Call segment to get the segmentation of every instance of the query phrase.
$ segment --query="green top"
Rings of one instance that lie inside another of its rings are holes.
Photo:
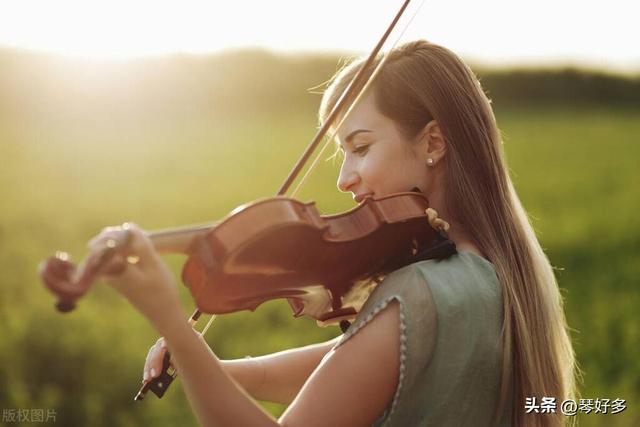
[[[492,263],[472,252],[462,251],[444,260],[425,260],[406,266],[388,275],[372,292],[352,325],[336,346],[341,345],[363,327],[394,298],[400,302],[400,372],[399,383],[393,400],[373,426],[490,426],[499,396],[502,362],[502,290]],[[511,401],[507,401],[506,411],[497,426],[509,426]]]

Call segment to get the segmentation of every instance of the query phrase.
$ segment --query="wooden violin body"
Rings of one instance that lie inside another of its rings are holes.
[[[430,206],[424,195],[416,192],[405,192],[378,198],[366,198],[360,205],[343,214],[321,216],[313,202],[304,203],[292,198],[278,196],[240,206],[215,225],[151,233],[149,237],[160,252],[185,253],[188,257],[182,272],[183,281],[190,291],[199,311],[211,314],[222,314],[245,310],[254,310],[265,301],[280,298],[287,298],[295,317],[306,315],[313,318],[323,325],[354,317],[376,283],[382,276],[415,260],[415,254],[444,240],[429,224],[424,211]],[[66,259],[51,257],[45,263],[40,274],[48,288],[58,296],[58,310],[65,312],[74,308],[76,300],[86,293],[94,280],[102,272],[101,268],[127,240],[126,235],[121,242],[112,244],[86,260],[79,269]]]
[[[190,256],[182,272],[183,281],[189,288],[199,310],[206,313],[220,314],[243,310],[253,310],[265,301],[277,298],[287,298],[296,316],[307,315],[322,323],[333,322],[354,316],[366,298],[375,279],[407,263],[419,249],[433,245],[439,234],[430,227],[424,212],[429,207],[427,199],[421,194],[408,192],[388,196],[377,199],[367,198],[357,207],[345,213],[327,216],[320,215],[313,202],[305,203],[286,197],[274,197],[242,206],[212,229],[194,240],[188,251]]]

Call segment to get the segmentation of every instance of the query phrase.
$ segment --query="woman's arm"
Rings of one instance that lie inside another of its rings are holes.
[[[160,258],[147,235],[135,225],[127,227],[132,235],[126,250],[112,258],[105,271],[115,271],[112,267],[123,266],[115,273],[104,277],[138,309],[165,338],[181,376],[183,387],[194,411],[203,426],[303,426],[307,427],[333,425],[369,426],[381,415],[392,400],[399,383],[400,349],[400,333],[399,306],[396,300],[391,302],[346,342],[327,353],[280,420],[276,420],[252,400],[224,369],[217,357],[186,321],[186,314],[182,307],[172,272]],[[103,245],[120,230],[107,229],[93,241],[95,245]],[[136,255],[140,261],[128,266],[125,261],[129,255]]]
[[[324,356],[335,346],[342,336],[339,336],[331,340],[325,342],[256,357],[248,357],[240,359],[220,360],[221,364],[226,372],[246,391],[255,399],[285,404],[290,404]],[[161,372],[164,357],[167,352],[165,338],[160,338],[150,349],[145,363],[143,379],[146,381],[158,376]],[[193,332],[204,341],[200,334]]]
[[[277,420],[255,403],[241,386],[225,370],[219,360],[203,340],[193,333],[192,327],[185,321],[185,313],[180,306],[175,306],[171,311],[167,311],[160,322],[154,322],[157,329],[165,338],[168,348],[172,355],[173,363],[180,374],[182,384],[189,401],[201,425],[206,426],[219,426],[223,427],[239,425],[256,426],[278,426]]]
[[[328,352],[279,421],[257,405],[223,367],[219,360],[207,345],[192,330],[181,307],[175,304],[171,310],[165,309],[162,316],[155,316],[154,326],[165,336],[168,347],[174,357],[174,363],[181,374],[182,384],[191,405],[201,424],[205,426],[232,426],[236,425],[265,426],[319,426],[334,425],[369,426],[377,419],[392,400],[399,381],[399,305],[393,301],[362,329],[341,346]]]
[[[284,404],[290,404],[298,393],[311,374],[319,364],[324,356],[336,345],[341,336],[328,341],[257,357],[221,361],[222,366],[240,386],[256,399]]]

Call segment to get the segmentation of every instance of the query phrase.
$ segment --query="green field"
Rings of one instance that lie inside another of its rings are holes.
[[[55,313],[52,299],[35,276],[37,263],[60,248],[82,258],[86,242],[103,227],[131,220],[150,230],[214,221],[241,203],[273,195],[316,127],[314,109],[292,105],[276,109],[256,108],[247,113],[197,110],[173,114],[165,111],[131,115],[69,107],[61,98],[59,110],[53,103],[42,110],[29,109],[23,115],[15,105],[0,117],[0,193],[2,204],[0,215],[0,408],[54,408],[62,426],[196,425],[178,381],[162,401],[151,397],[142,402],[133,402],[147,350],[157,337],[151,327],[112,290],[99,284],[71,315]],[[631,426],[640,424],[640,358],[636,357],[640,342],[640,291],[640,221],[638,210],[640,110],[628,108],[539,106],[501,109],[497,104],[496,111],[512,176],[540,239],[557,271],[575,346],[585,376],[581,391],[583,398],[626,398],[628,410],[616,415],[581,415],[580,426]],[[232,358],[262,354],[328,339],[340,333],[337,328],[320,329],[307,319],[293,319],[286,302],[270,302],[253,313],[241,313],[220,317],[206,336],[219,358]],[[298,198],[316,201],[323,213],[334,213],[353,206],[349,196],[338,193],[335,186],[338,165],[324,161]],[[166,257],[178,275],[183,257],[170,256]],[[194,306],[183,288],[184,305],[190,311]],[[283,407],[264,404],[277,415]]]

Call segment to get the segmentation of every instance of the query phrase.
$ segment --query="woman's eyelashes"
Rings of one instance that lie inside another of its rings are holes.
[[[355,154],[362,156],[366,154],[369,148],[369,144],[360,144],[353,147],[355,148],[351,151]]]
[[[354,154],[361,157],[365,155],[368,151],[371,144],[367,143],[368,144],[360,144],[354,145],[352,149],[347,150],[341,146],[338,147],[335,154],[340,157],[344,160],[348,154]]]

